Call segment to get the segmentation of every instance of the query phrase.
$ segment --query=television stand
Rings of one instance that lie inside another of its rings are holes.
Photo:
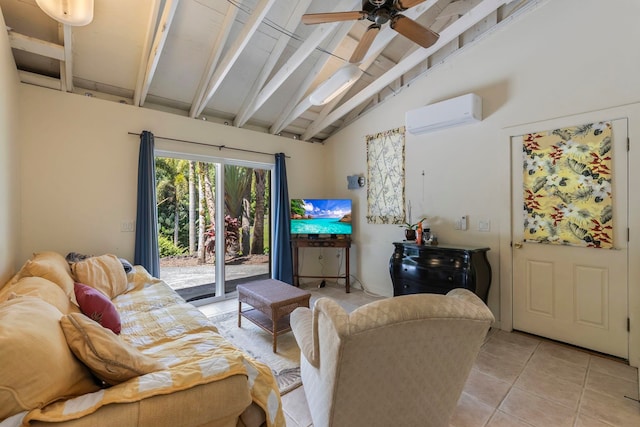
[[[314,239],[304,238],[293,238],[291,241],[293,252],[293,285],[299,287],[299,278],[318,278],[325,279],[329,278],[338,279],[345,279],[345,285],[346,293],[350,293],[349,257],[351,242],[350,236],[343,238],[318,238]],[[300,247],[333,248],[345,248],[345,274],[337,276],[326,276],[300,275],[299,272],[298,251]]]

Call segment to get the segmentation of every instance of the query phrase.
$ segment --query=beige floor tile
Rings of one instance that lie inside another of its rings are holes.
[[[462,393],[450,422],[450,427],[483,427],[491,416],[495,409],[466,393]]]
[[[466,383],[463,391],[490,406],[496,408],[507,394],[511,386],[511,383],[503,381],[492,376],[484,373],[476,369],[472,369]]]
[[[532,368],[528,365],[513,386],[525,391],[575,410],[577,410],[579,401],[582,393],[582,386],[577,384],[557,377],[546,374],[538,369]]]
[[[536,370],[547,375],[566,380],[582,386],[585,380],[587,368],[555,357],[543,352],[539,353],[536,351],[531,358],[526,368]]]
[[[516,344],[523,347],[528,347],[534,349],[541,343],[541,339],[526,334],[515,332],[509,332],[501,330],[496,330],[494,335],[492,335],[492,338],[498,339]]]
[[[510,384],[514,383],[516,379],[523,369],[521,364],[512,362],[505,358],[501,358],[481,350],[478,355],[474,364],[474,368],[485,374],[490,375],[498,379],[506,382]]]
[[[298,427],[307,427],[313,425],[303,387],[299,387],[281,397],[284,412]]]
[[[638,372],[637,368],[632,367],[623,362],[599,356],[591,356],[590,365],[590,369],[599,372],[625,379],[637,383],[638,381]]]
[[[640,425],[640,403],[629,399],[623,399],[617,398],[591,390],[586,389],[581,400],[579,411],[580,414],[605,422],[617,427],[636,427]]]
[[[638,400],[638,383],[618,377],[599,372],[595,370],[590,370],[587,375],[586,388],[595,391],[619,398],[625,398],[625,396]]]
[[[211,317],[216,315],[230,312],[237,311],[238,307],[238,303],[237,298],[232,298],[218,302],[202,305],[197,307],[200,311],[204,313],[206,317]]]
[[[513,363],[523,366],[527,363],[537,346],[523,345],[519,343],[503,339],[497,335],[496,337],[492,337],[485,342],[482,347],[482,351],[493,355],[499,358],[506,359]]]
[[[286,427],[299,427],[298,423],[291,418],[285,413],[284,415],[285,417],[285,422]]]
[[[590,355],[586,351],[570,347],[571,346],[546,341],[542,341],[536,350],[536,353],[548,355],[585,368],[589,365]]]
[[[572,427],[575,416],[575,410],[566,407],[517,388],[512,388],[508,395],[499,407],[500,410],[536,427]]]
[[[493,416],[487,424],[486,427],[531,427],[532,425],[524,422],[515,417],[498,410],[494,414]]]
[[[616,427],[604,422],[587,416],[579,413],[576,420],[575,427]]]

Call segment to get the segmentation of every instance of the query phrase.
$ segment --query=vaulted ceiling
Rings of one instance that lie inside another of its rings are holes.
[[[313,106],[308,98],[315,88],[348,62],[371,22],[367,19],[307,25],[301,23],[302,14],[362,10],[367,0],[95,0],[93,21],[85,26],[72,27],[58,23],[43,12],[33,0],[0,0],[14,57],[22,82],[179,114],[200,120],[208,120],[308,141],[321,141],[401,90],[416,78],[428,78],[428,72],[461,48],[471,48],[479,38],[509,24],[512,17],[529,9],[541,0],[440,0],[408,1],[414,5],[401,13],[440,35],[434,46],[424,48],[404,37],[384,23],[358,66],[363,74],[347,91],[323,106]]]

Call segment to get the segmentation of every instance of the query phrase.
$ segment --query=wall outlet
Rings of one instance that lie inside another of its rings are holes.
[[[467,230],[467,216],[461,216],[461,217],[456,218],[454,228],[457,230]]]
[[[121,222],[120,232],[135,232],[135,221],[133,220],[126,220]]]

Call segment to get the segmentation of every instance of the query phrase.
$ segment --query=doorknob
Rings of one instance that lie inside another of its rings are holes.
[[[516,242],[513,244],[514,248],[519,249],[521,249],[523,246],[522,242]]]

